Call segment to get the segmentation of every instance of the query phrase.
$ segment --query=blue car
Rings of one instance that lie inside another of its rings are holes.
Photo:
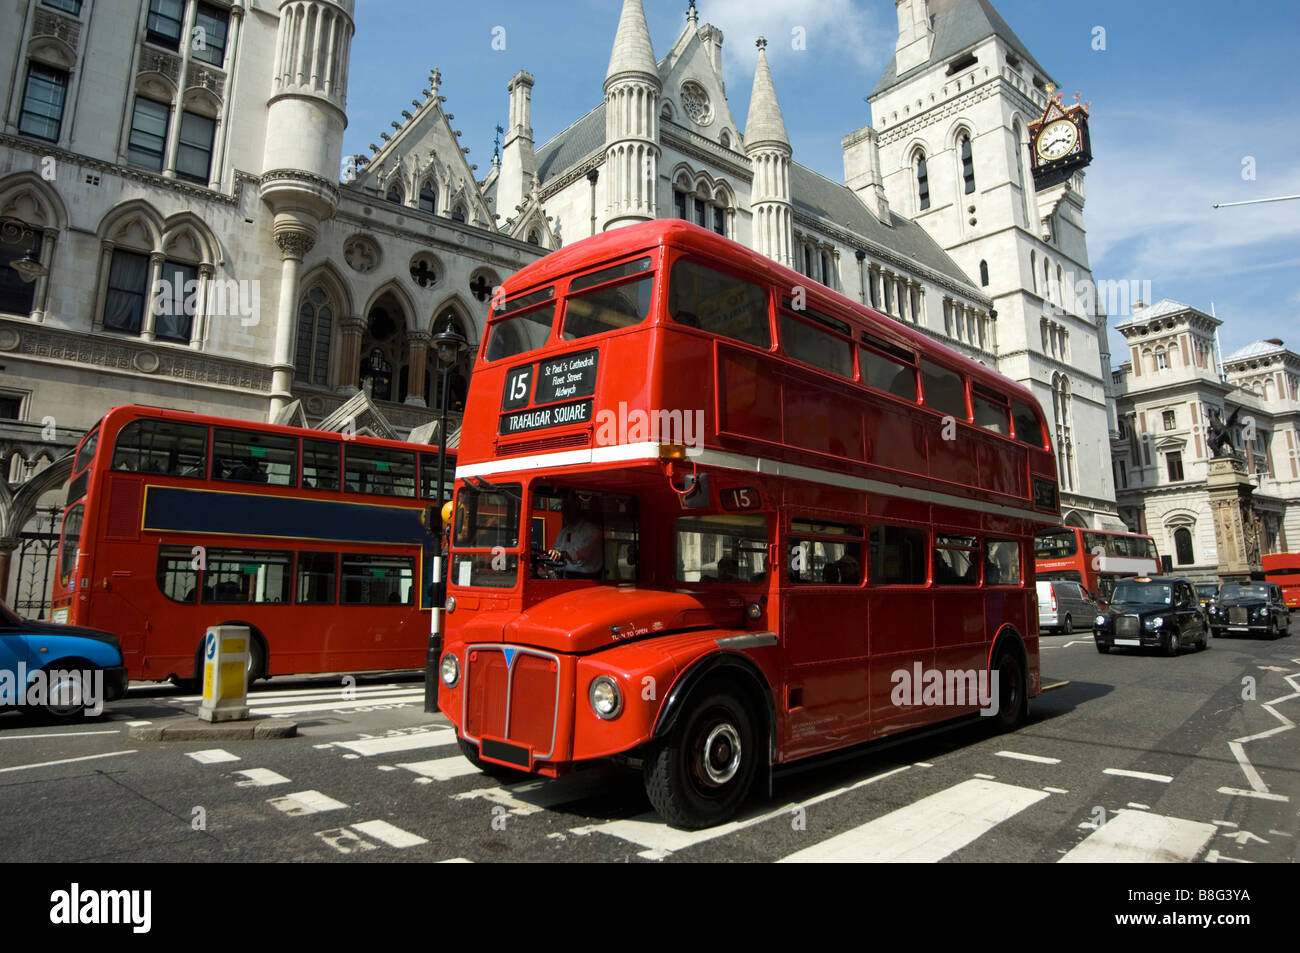
[[[121,698],[125,693],[128,679],[118,638],[113,634],[89,628],[29,621],[21,618],[0,601],[0,711],[15,710],[38,714],[55,721],[73,721],[87,714],[96,715],[102,712],[104,702]]]

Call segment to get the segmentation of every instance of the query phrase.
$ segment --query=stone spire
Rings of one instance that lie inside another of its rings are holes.
[[[604,230],[657,218],[660,101],[662,86],[640,0],[624,0],[608,71],[604,82],[606,166],[602,178],[606,200]]]
[[[636,74],[652,77],[658,82],[658,69],[641,0],[624,0],[605,81],[606,89],[615,78]]]
[[[779,107],[765,52],[766,40],[760,37],[756,43],[759,53],[744,137],[744,149],[753,167],[753,184],[751,199],[753,246],[755,250],[788,267],[794,266],[790,174],[792,151]]]
[[[765,52],[767,41],[761,37],[757,41],[759,52],[744,136],[744,142],[747,153],[764,144],[779,144],[789,149],[790,145]]]

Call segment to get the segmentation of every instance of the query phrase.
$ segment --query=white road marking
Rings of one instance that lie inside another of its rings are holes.
[[[285,706],[279,705],[272,707],[250,707],[251,714],[274,714],[281,716],[327,711],[348,710],[367,707],[390,706],[409,704],[424,698],[424,690],[418,692],[408,693],[390,698],[376,701],[366,700],[341,700],[333,702],[326,702]]]
[[[404,848],[426,843],[426,839],[401,829],[383,820],[374,820],[350,825],[352,829],[366,835],[377,839],[395,848]]]
[[[913,764],[913,766],[920,767],[928,768],[933,767],[933,764],[929,762],[919,761]]]
[[[207,749],[199,751],[187,753],[187,756],[201,764],[208,764],[237,761],[242,759],[222,749]]]
[[[1035,763],[1055,765],[1060,763],[1060,759],[1042,756],[1021,753],[1010,751],[999,751],[994,755],[1001,757],[1026,761]]]
[[[323,698],[328,697],[343,697],[344,686],[323,685],[319,684],[299,688],[270,691],[257,691],[249,693],[248,698],[250,703],[275,701],[316,696]],[[417,690],[423,693],[423,686],[414,689],[409,685],[402,685],[395,683],[388,683],[379,685],[355,687],[351,690],[355,697],[383,692]],[[201,701],[203,696],[199,694],[169,697],[169,701],[183,703]]]
[[[828,862],[937,862],[966,846],[1001,823],[1048,796],[1045,792],[986,780],[968,780],[784,858],[781,863]]]
[[[394,766],[388,765],[377,765],[378,770],[385,772],[392,772],[398,769]]]
[[[1136,802],[1128,802],[1127,807],[1132,808],[1138,810],[1149,810],[1151,809],[1149,805],[1143,804]]]
[[[124,751],[114,752],[64,759],[55,760],[46,762],[0,768],[0,773],[4,773],[37,768],[117,756],[138,753],[138,748]]]
[[[1172,776],[1163,775],[1117,768],[1106,768],[1103,773],[1115,776],[1125,777],[1152,781],[1162,783],[1169,783],[1173,780]]]
[[[334,746],[365,756],[436,747],[454,744],[457,739],[455,731],[443,729],[347,742],[335,742]]]
[[[268,803],[283,812],[292,816],[301,816],[344,808],[349,806],[317,791],[309,790],[278,798],[269,799]]]
[[[1060,863],[1179,863],[1192,861],[1204,849],[1216,832],[1214,825],[1139,811],[1120,810],[1109,820],[1061,858]]]
[[[1049,793],[1063,794],[1067,794],[1069,793],[1068,789],[1062,789],[1055,787],[1044,787],[1042,790]]]
[[[377,849],[377,845],[365,840],[346,828],[340,828],[317,832],[314,835],[344,854],[350,854]]]
[[[437,863],[473,863],[466,858],[460,857],[442,860]]]
[[[976,778],[986,780],[995,780],[996,776],[991,774],[983,773],[975,773],[973,776]]]
[[[1239,827],[1238,823],[1225,820],[1213,820],[1212,823],[1218,826],[1233,828]]]
[[[422,777],[442,781],[449,780],[478,773],[479,769],[466,759],[458,755],[444,758],[412,763],[399,763],[398,767],[411,771]]]
[[[71,732],[62,732],[31,734],[21,734],[0,736],[0,740],[15,740],[38,739],[71,737],[121,733],[119,729],[102,729],[93,731]]]
[[[802,802],[793,802],[777,809],[704,830],[684,831],[668,827],[657,814],[648,813],[632,818],[573,828],[570,832],[579,835],[599,833],[620,838],[650,849],[638,855],[648,859],[659,859],[671,853],[780,817],[787,817],[798,808],[806,808],[874,783],[907,770],[910,766],[905,765],[816,796]]]
[[[235,782],[238,787],[254,787],[271,786],[285,783],[289,783],[289,779],[272,770],[261,768],[254,768],[235,772],[235,774],[244,776],[247,780]]]
[[[1205,859],[1207,863],[1254,863],[1254,861],[1238,858],[1230,857],[1222,854],[1216,849],[1212,849],[1207,854]]]
[[[1293,690],[1290,694],[1262,703],[1261,707],[1282,724],[1266,731],[1236,739],[1228,743],[1229,747],[1251,787],[1251,791],[1229,788],[1220,788],[1218,793],[1253,797],[1264,800],[1287,802],[1288,796],[1272,794],[1264,781],[1247,756],[1244,746],[1252,741],[1261,740],[1295,728],[1295,723],[1271,706],[1300,697],[1300,683],[1296,682],[1297,675],[1287,675],[1284,679]],[[1300,664],[1300,659],[1290,659],[1294,663]]]
[[[150,725],[152,722],[148,720],[133,720],[126,723],[128,727],[138,727]]]

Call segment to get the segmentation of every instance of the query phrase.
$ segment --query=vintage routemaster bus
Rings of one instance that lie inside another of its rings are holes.
[[[1036,579],[1041,580],[1062,580],[1078,582],[1103,605],[1108,604],[1117,581],[1128,577],[1160,575],[1161,565],[1154,539],[1150,536],[1104,531],[1086,530],[1076,527],[1059,527],[1040,533],[1035,541]]]
[[[1292,609],[1300,610],[1300,553],[1275,553],[1262,556],[1262,564],[1266,581],[1280,586],[1287,606]]]
[[[974,694],[921,694],[920,683],[962,677],[998,685],[990,699],[1002,728],[1018,726],[1041,688],[1032,555],[1033,534],[1059,521],[1056,475],[1041,409],[1027,390],[898,322],[863,307],[732,241],[678,220],[635,225],[577,243],[523,269],[505,283],[480,345],[461,440],[438,705],[458,729],[463,753],[481,767],[554,776],[594,759],[613,758],[641,768],[650,801],[674,826],[707,827],[734,815],[756,779],[767,785],[778,765],[977,711]]]
[[[119,635],[130,678],[191,680],[201,672],[198,651],[207,627],[225,623],[251,626],[250,678],[295,673],[422,668],[427,651],[432,591],[427,582],[435,539],[427,534],[421,515],[436,499],[437,450],[400,442],[255,423],[131,405],[111,410],[83,439],[76,453],[67,496],[52,604],[53,620],[103,629]],[[449,498],[454,461],[448,456],[444,493]]]

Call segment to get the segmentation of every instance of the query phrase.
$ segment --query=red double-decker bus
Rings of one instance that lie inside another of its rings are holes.
[[[1002,727],[1017,726],[1041,688],[1032,560],[1033,533],[1059,521],[1055,468],[1040,408],[1027,390],[911,329],[818,285],[732,241],[681,221],[663,220],[620,229],[556,252],[507,280],[480,347],[462,433],[438,704],[458,729],[464,754],[481,766],[554,776],[594,759],[613,758],[640,765],[651,802],[674,826],[703,827],[732,817],[757,778],[767,785],[775,768],[800,759],[977,711],[973,682],[997,684],[988,693]],[[956,693],[919,691],[937,677]]]
[[[131,405],[112,409],[83,439],[75,455],[65,511],[52,604],[53,620],[117,633],[131,679],[193,679],[201,673],[199,650],[207,626],[246,625],[251,628],[249,679],[280,674],[422,668],[429,636],[431,554],[440,541],[426,533],[423,513],[437,498],[438,453],[428,448],[401,442],[241,421]],[[443,491],[449,499],[454,460],[449,457]]]
[[[1154,539],[1145,535],[1081,529],[1077,527],[1057,527],[1038,534],[1035,543],[1036,578],[1040,581],[1062,580],[1078,582],[1104,606],[1109,602],[1117,581],[1126,578],[1157,575],[1161,573],[1161,564]]]
[[[1266,581],[1277,584],[1282,590],[1284,601],[1289,608],[1300,610],[1300,553],[1275,553],[1262,556],[1262,564]]]

